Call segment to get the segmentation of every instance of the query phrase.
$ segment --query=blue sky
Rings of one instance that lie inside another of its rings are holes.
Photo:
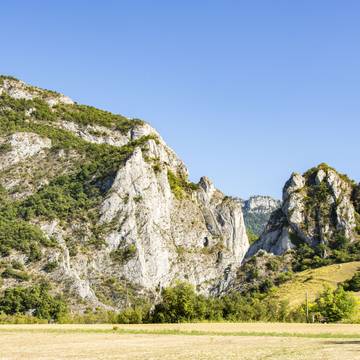
[[[79,102],[149,121],[187,164],[193,181],[204,175],[209,176],[221,190],[231,195],[246,197],[252,194],[267,194],[280,198],[283,184],[293,171],[301,172],[321,162],[326,162],[360,182],[359,142],[360,132],[360,1],[313,0],[291,1],[280,0],[138,1],[89,1],[2,0],[0,12],[1,41],[0,50],[0,73],[13,75],[35,85],[63,92]]]

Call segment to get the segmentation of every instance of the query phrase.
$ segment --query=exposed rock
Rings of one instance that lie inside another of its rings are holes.
[[[65,293],[73,307],[83,309],[87,306],[119,309],[129,304],[128,291],[133,296],[158,296],[160,289],[178,279],[188,280],[202,293],[219,293],[235,275],[249,247],[240,201],[226,196],[216,188],[208,178],[202,177],[198,185],[188,182],[188,170],[182,161],[149,124],[90,110],[73,103],[61,95],[32,87],[13,79],[0,78],[0,95],[5,93],[12,98],[27,100],[26,104],[16,109],[17,101],[7,106],[3,96],[2,117],[19,111],[21,132],[0,134],[1,157],[0,168],[0,183],[6,191],[0,198],[1,205],[6,206],[14,199],[23,201],[25,211],[14,213],[14,221],[30,222],[48,238],[57,241],[57,247],[41,247],[42,259],[32,262],[31,269],[36,278],[45,277],[56,286],[56,290]],[[55,261],[59,266],[49,275],[42,270],[47,261]],[[48,107],[45,112],[39,114],[37,102],[32,101],[36,96],[47,102]],[[58,101],[67,104],[60,111],[55,105]],[[44,119],[43,113],[52,115],[50,120]],[[102,122],[97,122],[97,116],[104,117]],[[74,111],[81,116],[71,118]],[[33,207],[27,214],[26,206]]]
[[[122,226],[119,230],[110,234],[107,241],[111,250],[121,245],[136,244],[136,256],[125,265],[124,272],[126,278],[146,288],[168,285],[175,277],[184,277],[201,287],[203,283],[219,280],[223,276],[223,272],[229,264],[239,265],[248,248],[247,238],[243,221],[240,204],[234,200],[224,201],[224,195],[215,189],[209,179],[203,177],[194,197],[180,201],[174,198],[168,180],[166,167],[156,173],[151,164],[145,161],[141,150],[137,149],[117,175],[108,196],[102,204],[100,221],[108,223],[114,221]],[[203,253],[204,248],[219,248],[211,254]],[[154,153],[164,153],[166,149],[153,149]],[[152,143],[154,147],[160,148],[165,145]],[[218,261],[219,252],[223,252],[222,260]],[[178,255],[180,247],[182,252],[181,259]],[[204,239],[209,242],[204,247]]]
[[[22,161],[37,154],[44,149],[51,147],[51,139],[43,138],[36,134],[32,133],[15,133],[10,135],[8,139],[2,142],[9,145],[9,149],[7,152],[0,154],[0,171],[5,169],[12,165],[13,165]]]
[[[81,138],[86,141],[97,144],[108,144],[114,146],[120,147],[126,145],[130,140],[130,134],[126,135],[123,134],[119,131],[110,129],[103,126],[95,125],[86,125],[86,126],[73,122],[65,121],[61,121],[58,123],[58,127],[68,131]]]
[[[260,239],[252,245],[248,252],[247,257],[252,256],[260,249],[279,255],[296,246],[298,241],[306,242],[309,246],[315,246],[319,244],[328,244],[336,240],[336,236],[344,236],[351,241],[355,241],[358,237],[356,226],[356,212],[354,207],[353,196],[355,184],[344,175],[340,174],[325,164],[321,164],[316,168],[311,169],[303,175],[294,173],[286,183],[283,192],[283,207],[272,215],[264,232]]]
[[[268,196],[261,196],[253,196],[246,200],[241,200],[243,213],[246,227],[253,233],[258,236],[260,236],[264,230],[272,212],[279,208],[281,205],[281,201],[272,198]]]
[[[50,107],[52,107],[61,103],[66,104],[74,104],[74,102],[68,97],[61,94],[50,91],[44,90],[36,87],[30,86],[23,82],[19,80],[13,78],[5,77],[0,84],[0,95],[5,94],[15,99],[20,99],[31,100],[35,98],[40,98],[47,102]]]

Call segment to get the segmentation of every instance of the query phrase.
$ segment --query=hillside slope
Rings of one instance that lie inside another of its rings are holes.
[[[177,279],[185,279],[196,286],[198,291],[217,293],[233,276],[249,247],[240,202],[224,195],[204,176],[198,184],[189,183],[185,165],[150,125],[140,120],[130,119],[76,103],[64,95],[34,87],[10,77],[0,77],[0,253],[1,291],[19,285],[37,284],[45,281],[52,284],[53,293],[65,296],[74,309],[101,307],[112,309],[120,309],[144,297],[158,298],[162,288]]]
[[[283,200],[281,206],[272,213],[263,233],[258,240],[251,244],[244,261],[237,274],[226,290],[232,289],[243,293],[256,292],[265,292],[288,281],[293,272],[297,273],[307,270],[316,272],[318,268],[325,269],[326,265],[339,264],[339,268],[349,266],[345,264],[360,260],[360,189],[360,185],[326,164],[321,164],[302,174],[293,173],[283,188]],[[297,293],[289,298],[293,301],[297,301],[298,297],[303,300],[303,295]],[[334,271],[329,280],[333,274],[335,282],[338,275]],[[314,284],[308,279],[310,285]]]
[[[338,285],[351,278],[360,268],[360,261],[359,261],[340,264],[335,264],[314,269],[305,270],[305,271],[294,274],[293,278],[289,281],[279,286],[275,293],[281,300],[286,300],[292,308],[299,306],[305,302],[307,292],[308,296],[308,301],[313,302],[319,294],[323,291],[325,287],[329,287],[335,289]]]

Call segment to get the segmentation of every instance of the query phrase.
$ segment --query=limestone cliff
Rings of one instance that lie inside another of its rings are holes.
[[[356,242],[359,238],[359,229],[358,186],[345,175],[340,174],[335,170],[325,164],[320,164],[319,166],[311,169],[302,175],[294,173],[286,183],[283,190],[283,201],[281,209],[275,211],[272,215],[261,238],[252,245],[247,254],[248,257],[253,255],[260,249],[279,255],[284,253],[300,244],[304,243],[312,247],[323,245],[324,249],[328,246],[335,248],[342,241]]]
[[[234,275],[249,247],[240,201],[226,196],[214,187],[209,178],[203,177],[198,184],[189,183],[187,170],[184,164],[150,125],[142,121],[130,119],[76,103],[64,95],[30,86],[13,78],[0,77],[0,271],[10,267],[15,274],[20,263],[33,282],[45,280],[55,284],[55,291],[65,294],[75,309],[100,306],[118,309],[139,296],[156,296],[162,288],[177,279],[186,279],[204,293],[220,291]],[[27,280],[11,275],[0,282],[1,290]]]
[[[260,236],[264,230],[267,223],[272,213],[281,206],[281,201],[275,199],[269,196],[265,196],[255,195],[257,196],[252,196],[247,200],[242,200],[244,220],[247,228],[249,230],[256,236]]]

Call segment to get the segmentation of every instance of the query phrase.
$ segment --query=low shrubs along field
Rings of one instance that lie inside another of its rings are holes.
[[[343,272],[338,271],[337,281],[333,284],[327,284],[324,274],[331,274],[335,269],[334,265],[321,269],[311,270],[312,280],[317,276],[317,296],[314,289],[308,304],[309,317],[307,319],[305,303],[291,304],[289,307],[289,302],[284,293],[288,288],[287,296],[292,295],[304,300],[304,290],[309,293],[312,285],[305,275],[308,271],[301,273],[293,280],[278,289],[271,289],[264,293],[259,292],[244,294],[236,292],[215,298],[197,294],[190,284],[183,282],[178,282],[175,286],[164,289],[162,295],[162,301],[153,308],[149,303],[143,302],[130,307],[119,313],[103,310],[89,311],[81,315],[75,315],[69,314],[64,300],[59,297],[52,297],[49,292],[50,288],[45,285],[26,288],[19,287],[6,290],[4,294],[0,299],[0,322],[27,323],[50,321],[56,321],[60,323],[165,323],[208,321],[222,321],[241,322],[245,321],[292,322],[304,322],[310,319],[322,322],[356,321],[355,313],[359,306],[351,292],[346,292],[342,286],[343,282],[347,287],[348,279],[357,278],[358,263],[341,264]],[[308,281],[310,290],[305,290]],[[305,282],[305,287],[299,286]]]

